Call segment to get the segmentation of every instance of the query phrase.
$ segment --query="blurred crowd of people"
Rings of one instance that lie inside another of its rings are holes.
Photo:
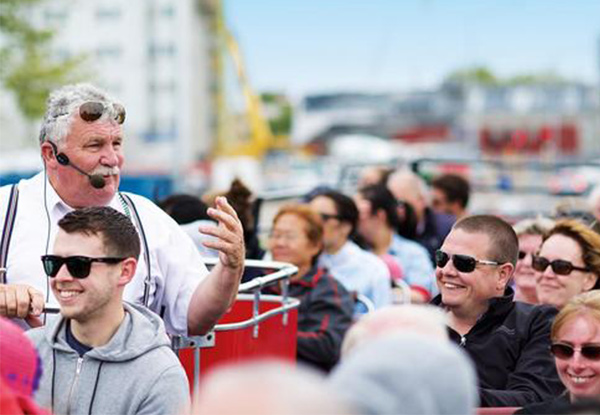
[[[595,222],[600,216],[600,191],[592,191],[587,219],[563,212],[555,218],[533,217],[512,224],[501,217],[469,211],[470,182],[459,174],[444,173],[428,182],[409,169],[365,168],[353,195],[321,185],[292,203],[279,206],[270,223],[260,223],[261,200],[238,178],[227,191],[201,195],[176,194],[154,204],[143,197],[118,192],[119,169],[123,162],[121,125],[126,117],[123,107],[90,85],[75,85],[51,94],[40,137],[40,149],[46,166],[43,174],[0,189],[3,231],[0,247],[0,413],[34,413],[355,414],[474,414],[478,407],[502,407],[505,411],[535,414],[568,413],[600,413],[600,236]],[[167,334],[204,335],[233,303],[240,283],[264,274],[267,270],[243,268],[244,258],[292,263],[298,270],[286,286],[277,284],[263,289],[264,294],[287,294],[300,300],[296,343],[298,365],[277,361],[256,361],[222,366],[202,377],[198,393],[190,397],[185,371],[169,346]],[[61,307],[59,316],[49,316],[47,306],[54,301]],[[202,265],[202,258],[212,257],[217,265],[209,271]]]

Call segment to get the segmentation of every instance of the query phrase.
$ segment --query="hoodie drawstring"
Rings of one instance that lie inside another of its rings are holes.
[[[95,399],[97,388],[99,381],[100,374],[104,361],[101,361],[98,369],[95,381],[92,397],[91,399],[89,408],[87,413],[91,415],[92,411],[92,407]]]
[[[55,382],[56,362],[56,352],[53,348],[52,355],[53,356],[52,363],[52,367],[51,388],[51,412],[54,413],[54,398]]]

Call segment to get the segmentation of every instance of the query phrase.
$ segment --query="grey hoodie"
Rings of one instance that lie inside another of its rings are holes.
[[[162,320],[155,314],[141,306],[125,303],[126,316],[117,331],[106,345],[92,349],[81,357],[66,342],[66,320],[62,317],[44,327],[32,330],[27,333],[38,349],[43,365],[43,375],[35,397],[38,404],[49,409],[55,414],[168,414],[181,413],[189,404],[189,391],[185,373],[172,350]]]

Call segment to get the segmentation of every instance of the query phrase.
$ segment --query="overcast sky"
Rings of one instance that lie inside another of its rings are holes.
[[[598,84],[600,75],[600,0],[224,0],[227,22],[240,43],[251,82],[255,89],[280,91],[295,95],[311,92],[346,90],[399,90],[427,88],[437,85],[448,73],[458,68],[483,64],[500,76],[551,71],[570,78]]]

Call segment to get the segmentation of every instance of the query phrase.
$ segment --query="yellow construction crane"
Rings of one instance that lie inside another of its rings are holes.
[[[202,3],[209,18],[210,31],[213,37],[212,58],[212,66],[214,79],[213,90],[213,107],[215,111],[215,128],[216,144],[214,148],[214,156],[251,156],[257,158],[261,157],[274,145],[274,139],[268,122],[264,116],[260,97],[254,93],[249,83],[238,43],[226,25],[224,17],[222,0],[204,0]],[[225,74],[225,57],[231,57],[244,100],[245,108],[243,116],[232,116],[226,97]]]

